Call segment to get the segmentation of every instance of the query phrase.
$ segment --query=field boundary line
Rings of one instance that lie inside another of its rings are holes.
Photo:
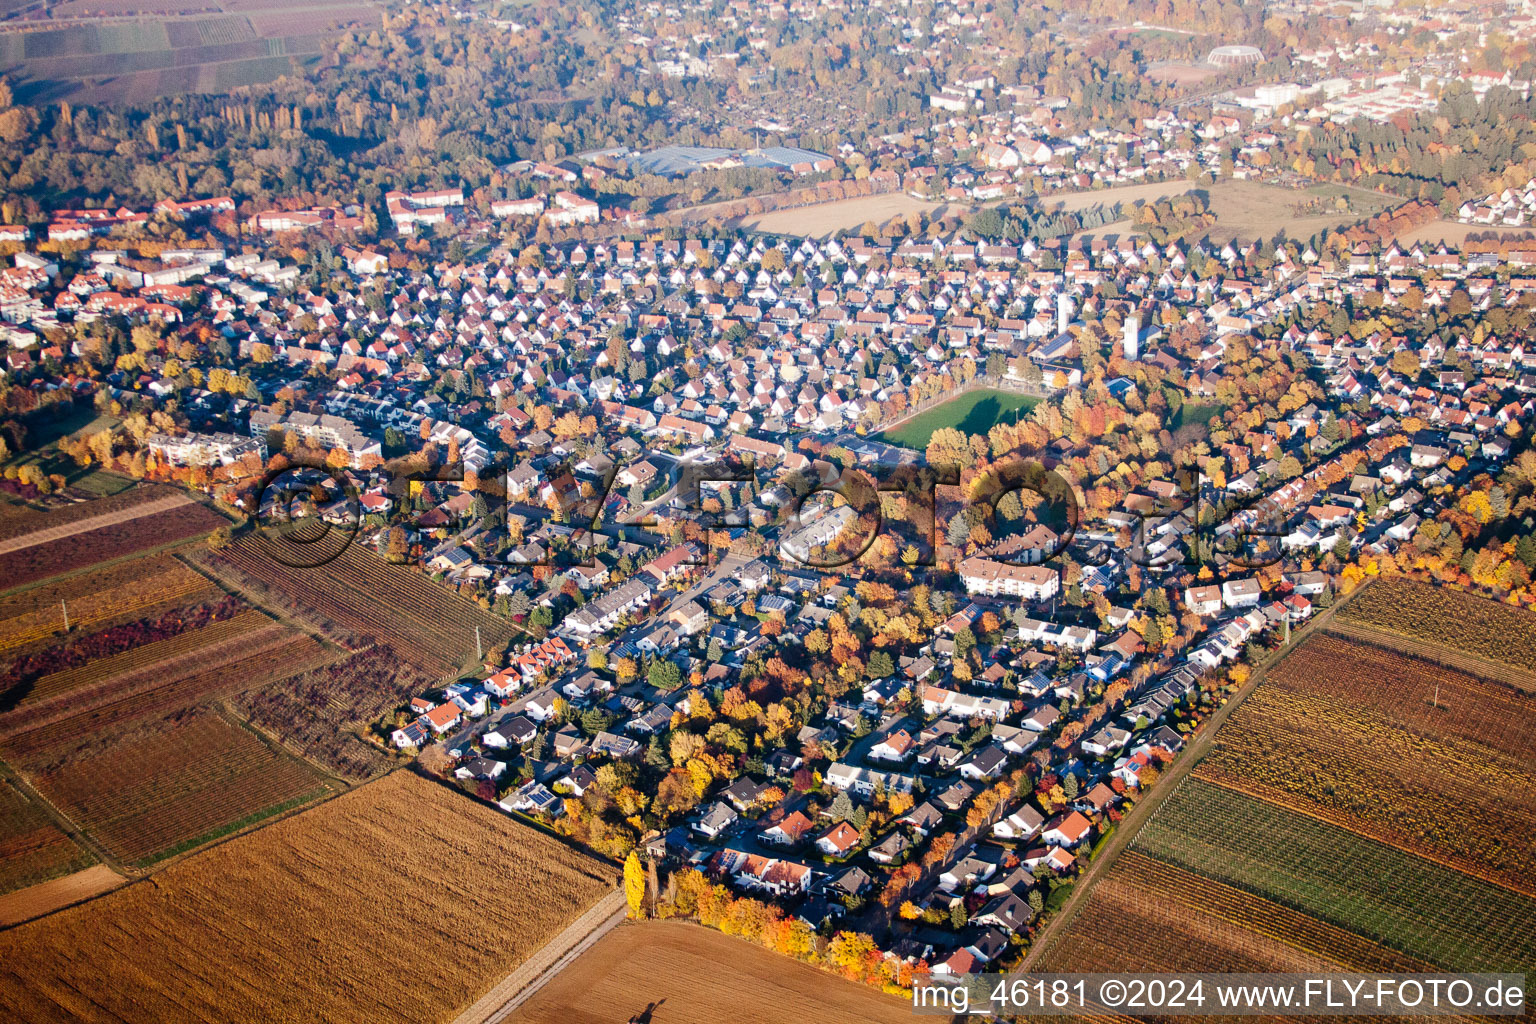
[[[612,890],[456,1017],[452,1024],[498,1024],[613,928],[627,916],[627,901],[621,888]]]
[[[1438,664],[1444,667],[1455,669],[1488,681],[1508,686],[1528,694],[1536,694],[1536,674],[1515,666],[1487,659],[1443,645],[1374,625],[1346,620],[1331,621],[1328,632],[1347,640],[1353,640]]]
[[[1268,796],[1235,782],[1200,774],[1197,768],[1192,777],[1202,784],[1214,786],[1282,810],[1300,815],[1329,826],[1338,828],[1370,842],[1374,842],[1426,862],[1449,869],[1480,882],[1536,900],[1536,889],[1527,889],[1437,857],[1428,856],[1423,852],[1360,829],[1312,810],[1278,802]]]
[[[301,751],[293,749],[283,738],[242,716],[229,697],[224,697],[213,703],[212,708],[231,725],[248,731],[271,749],[312,769],[328,781],[338,785],[337,796],[373,780],[370,778],[354,782],[337,774],[334,769],[313,760]],[[334,660],[320,664],[317,669],[334,664]],[[292,675],[283,677],[276,682],[286,681]]]
[[[1214,895],[1231,893],[1279,913],[1304,916],[1328,932],[1336,940],[1339,934],[1362,945],[1356,948],[1372,947],[1387,955],[1413,963],[1417,970],[1428,972],[1435,970],[1433,965],[1394,948],[1341,928],[1337,925],[1304,913],[1264,895],[1221,881],[1185,867],[1133,849],[1123,852],[1134,870],[1138,860],[1154,865],[1156,869],[1188,876]],[[1314,940],[1305,944],[1297,938],[1287,936],[1283,928],[1257,917],[1245,918],[1221,906],[1201,904],[1158,889],[1154,895],[1177,902],[1200,913],[1267,937],[1291,947],[1335,963],[1342,972],[1363,970],[1361,963],[1342,959],[1336,949],[1324,948],[1326,944]]]
[[[183,550],[198,546],[216,526],[207,531],[167,542],[65,570],[11,587],[0,589],[0,597],[6,597],[27,592],[45,585],[77,577],[88,573],[113,567],[129,561],[148,558],[161,554],[176,554]]]
[[[68,838],[96,857],[99,862],[127,880],[137,877],[137,869],[125,863],[109,851],[36,787],[21,769],[0,760],[0,778],[4,778],[27,798],[45,812]]]
[[[113,675],[91,679],[72,688],[14,708],[0,717],[0,736],[9,742],[38,730],[174,684],[205,672],[228,667],[281,646],[291,639],[283,624],[269,620],[257,610],[252,611],[264,621],[248,631],[223,630],[211,643],[203,643],[152,662],[133,665]],[[163,643],[186,638],[207,640],[198,629],[170,637]],[[217,626],[240,621],[238,617],[211,624]]]
[[[0,542],[0,555],[5,555],[79,534],[109,527],[197,503],[185,494],[172,494],[101,515],[34,531]]]

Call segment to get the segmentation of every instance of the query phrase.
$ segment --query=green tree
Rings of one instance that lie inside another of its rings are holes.
[[[647,679],[650,684],[664,691],[669,691],[677,688],[682,682],[681,670],[676,663],[666,659],[659,658],[652,662],[647,672]]]
[[[954,635],[954,659],[958,662],[964,662],[976,646],[976,640],[973,630],[968,626],[960,628]]]
[[[890,654],[882,650],[875,650],[869,657],[866,667],[866,674],[873,679],[883,678],[893,674],[895,670],[893,660]]]

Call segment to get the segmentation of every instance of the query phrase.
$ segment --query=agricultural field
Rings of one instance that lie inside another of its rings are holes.
[[[113,743],[121,730],[145,721],[159,721],[174,712],[231,695],[277,677],[314,668],[334,658],[334,653],[309,637],[297,633],[252,611],[167,641],[149,656],[132,651],[115,659],[94,678],[71,687],[72,692],[0,715],[0,755],[18,767],[40,772]]]
[[[1536,826],[1536,696],[1517,687],[1371,642],[1327,632],[1314,635],[1271,669],[1215,736],[1216,745],[1136,835],[1131,846],[1093,887],[1081,911],[1044,952],[1042,969],[1298,971],[1526,970],[1536,958],[1536,935],[1523,923],[1536,918],[1536,860],[1529,837]],[[1330,630],[1364,618],[1413,622],[1438,614],[1469,651],[1497,653],[1489,637],[1518,630],[1505,616],[1524,612],[1429,588],[1400,588],[1374,584],[1342,607]],[[1410,648],[1444,649],[1405,639]]]
[[[1046,209],[1060,209],[1070,212],[1082,211],[1098,206],[1112,207],[1118,202],[1127,208],[1136,203],[1150,203],[1184,194],[1197,187],[1191,182],[1181,179],[1169,181],[1119,186],[1104,189],[1046,194],[1039,195],[1039,202]]]
[[[15,70],[13,82],[19,97],[31,102],[70,101],[105,103],[139,101],[186,92],[222,92],[239,85],[266,82],[295,71],[295,63],[317,59],[344,30],[375,28],[381,21],[379,8],[363,0],[311,5],[293,0],[214,0],[208,3],[146,4],[130,0],[69,0],[51,6],[51,22],[0,36],[0,64]]]
[[[288,748],[346,778],[356,780],[369,778],[397,765],[397,760],[365,739],[365,730],[387,713],[437,682],[401,660],[389,646],[376,646],[306,672],[297,673],[250,690],[232,701],[245,719],[281,741]]]
[[[1536,897],[1536,848],[1529,840],[1536,828],[1536,768],[1529,757],[1536,748],[1536,696],[1402,654],[1325,634],[1310,639],[1273,669],[1218,735],[1218,749],[1197,767],[1197,776],[1297,810]]]
[[[1441,968],[1460,971],[1516,971],[1536,962],[1536,933],[1523,925],[1536,918],[1536,900],[1320,820],[1202,780],[1189,779],[1136,835],[1135,851],[1227,886],[1240,889]]]
[[[403,770],[177,863],[145,881],[0,934],[0,1001],[18,1024],[69,1019],[85,1022],[229,1021],[410,1022],[448,1021],[617,885],[618,869],[581,853],[486,806],[465,800],[450,789]],[[94,983],[88,996],[78,989],[84,957]]]
[[[182,605],[159,614],[88,633],[74,634],[47,649],[13,659],[0,670],[0,694],[4,694],[6,708],[45,702],[126,668],[159,662],[167,641],[234,618],[248,610],[237,598],[223,594],[214,600]]]
[[[48,801],[113,858],[141,867],[326,794],[325,780],[310,767],[208,709],[209,702],[331,660],[335,653],[232,596],[219,595],[88,632],[14,658],[0,667],[0,754]]]
[[[39,791],[107,852],[123,862],[142,867],[331,793],[315,771],[212,711],[199,710],[146,727],[86,756],[71,759],[32,778]]]
[[[63,634],[66,612],[71,630],[90,629],[144,616],[164,607],[217,597],[217,590],[207,579],[170,556],[164,554],[118,563],[23,590],[13,590],[0,597],[0,656],[35,646],[41,642],[52,643]]]
[[[914,197],[904,192],[893,192],[876,195],[862,196],[757,214],[742,219],[738,225],[744,229],[775,234],[824,239],[846,230],[856,230],[871,220],[878,225],[915,213],[925,214],[932,220],[968,212],[966,207],[936,203]],[[707,214],[707,206],[686,211],[691,215]]]
[[[8,780],[0,779],[0,893],[5,893],[44,882],[86,868],[95,862],[95,858],[63,832],[45,810],[35,804]]]
[[[175,489],[141,485],[97,500],[80,502],[40,511],[7,502],[8,514],[0,518],[0,554],[79,531],[82,524],[94,519],[102,519],[100,525],[150,513],[155,505],[174,498],[178,505],[191,500]]]
[[[116,510],[65,525],[50,521],[46,527],[0,542],[0,576],[13,588],[138,553],[160,549],[207,534],[226,521],[204,506],[177,496],[148,502],[151,511],[142,515],[139,506]],[[93,502],[84,507],[93,507],[101,502]]]
[[[1095,884],[1086,906],[1048,951],[1039,969],[1043,971],[1146,971],[1235,972],[1416,971],[1426,969],[1422,962],[1259,896],[1129,850],[1120,857],[1109,874]]]
[[[349,545],[333,560],[312,568],[293,568],[273,559],[262,547],[266,539],[253,536],[222,551],[200,553],[197,562],[209,572],[278,611],[311,624],[353,652],[374,645],[389,645],[402,660],[427,674],[439,677],[460,669],[474,655],[476,626],[485,650],[510,638],[519,630],[515,624],[446,589],[412,568],[392,565],[358,545]]]
[[[418,653],[406,658],[370,637],[350,654],[288,625],[230,593],[176,556],[161,552],[123,559],[0,594],[0,621],[7,625],[0,654],[0,756],[113,864],[144,868],[327,796],[342,786],[326,773],[357,781],[377,776],[400,762],[370,740],[369,730],[409,695],[429,689],[450,665],[436,653],[446,646],[430,632],[440,620],[470,622],[460,652],[473,651],[473,623],[479,622],[487,646],[505,636],[509,625],[415,574],[372,560],[357,563],[380,574],[359,578],[349,606],[358,624],[371,614],[395,637],[408,628]],[[148,491],[64,509],[71,538],[163,519],[162,494]],[[0,855],[0,876],[13,867],[18,879],[34,876],[27,848],[17,841],[14,859]],[[12,543],[26,543],[37,531],[12,530]],[[344,579],[350,560],[332,566],[333,580]],[[390,603],[399,592],[400,607],[416,611],[401,618]],[[22,554],[65,542],[60,538],[22,549]],[[64,632],[62,601],[69,609],[71,629]],[[103,518],[120,518],[118,526],[98,527]],[[178,498],[177,509],[205,510]]]
[[[623,925],[610,932],[513,1012],[508,1024],[607,1024],[628,1019],[652,1006],[652,1024],[731,1021],[735,1024],[867,1024],[910,1020],[913,1012],[906,1002],[785,957],[744,940],[689,923],[665,921]]]
[[[220,594],[211,600],[196,600],[148,616],[71,636],[55,645],[13,657],[0,668],[0,751],[15,764],[35,770],[107,742],[99,733],[121,729],[140,719],[154,719],[203,701],[236,693],[279,676],[304,671],[331,659],[335,654],[315,640],[277,622],[233,596]]]
[[[293,632],[226,594],[215,601],[174,609],[158,616],[116,626],[10,662],[0,680],[6,687],[0,709],[0,737],[23,732],[59,719],[68,719],[131,693],[161,689],[184,676],[205,672],[291,638]],[[234,680],[245,688],[252,680]]]
[[[62,908],[91,899],[123,884],[124,878],[108,866],[99,864],[0,896],[0,928],[5,928],[46,915]]]
[[[1457,651],[1484,660],[1536,673],[1536,614],[1466,593],[1407,579],[1386,579],[1373,582],[1339,610],[1337,617],[1345,623],[1356,624]]]
[[[955,428],[967,434],[984,435],[996,424],[1017,414],[1021,416],[1029,412],[1040,401],[1036,397],[992,389],[978,388],[911,417],[879,435],[885,442],[919,450],[925,449],[934,431],[945,428]]]

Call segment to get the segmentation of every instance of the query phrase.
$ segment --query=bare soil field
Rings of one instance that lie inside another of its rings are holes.
[[[1157,200],[1183,194],[1199,187],[1192,182],[1181,180],[1122,186],[1100,190],[1054,194],[1042,194],[1039,198],[1041,205],[1048,209],[1061,208],[1070,211],[1077,211],[1099,206],[1111,206],[1118,202],[1128,206],[1137,202],[1153,202]]]
[[[491,809],[408,772],[396,773],[171,866],[147,880],[0,934],[0,1001],[17,1023],[87,1022],[277,1022],[413,1024],[449,1020],[615,886],[618,869],[580,853]]]
[[[1355,223],[1399,202],[1362,190],[1324,186],[1300,190],[1248,181],[1222,181],[1209,189],[1211,208],[1218,218],[1209,235],[1214,240],[1225,241],[1235,238],[1247,241],[1273,236],[1283,230],[1289,238],[1304,239],[1328,228]],[[1292,212],[1292,205],[1312,197],[1331,196],[1347,191],[1352,205],[1351,210],[1298,216]]]
[[[62,908],[91,899],[121,885],[125,879],[105,865],[98,864],[89,868],[8,894],[0,897],[0,928],[5,928],[37,918]]]
[[[912,1020],[912,1010],[906,1002],[730,936],[688,922],[665,921],[627,924],[616,928],[509,1016],[509,1024],[613,1024],[650,1009],[650,1024],[693,1024],[727,1021],[737,1024],[866,1024]]]
[[[1395,203],[1370,191],[1330,186],[1296,189],[1250,181],[1228,180],[1205,187],[1184,180],[1042,197],[1045,207],[1060,206],[1070,211],[1118,203],[1150,202],[1196,190],[1206,191],[1217,222],[1207,234],[1212,240],[1223,242],[1234,239],[1246,241],[1270,237],[1283,230],[1288,237],[1303,239],[1328,228],[1358,222]],[[1296,216],[1293,206],[1314,197],[1330,197],[1347,191],[1353,205],[1351,210]],[[1127,218],[1081,233],[1084,237],[1121,234],[1130,226]]]
[[[742,219],[737,225],[750,230],[820,239],[830,237],[840,231],[857,228],[871,220],[878,225],[913,212],[925,213],[931,218],[966,213],[966,207],[935,203],[919,199],[903,192],[893,192],[764,213]]]

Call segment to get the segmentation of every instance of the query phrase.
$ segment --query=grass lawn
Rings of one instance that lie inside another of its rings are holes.
[[[995,425],[1014,416],[1027,414],[1040,400],[1036,397],[989,389],[977,389],[934,407],[881,434],[881,440],[921,451],[925,449],[933,433],[942,428],[953,427],[968,435],[984,435]]]
[[[93,433],[113,425],[118,421],[114,417],[99,413],[90,406],[82,406],[71,410],[67,415],[51,419],[43,419],[30,423],[25,446],[31,450],[39,450],[55,443],[66,436],[82,432]]]
[[[1178,429],[1188,424],[1195,424],[1204,427],[1211,417],[1222,414],[1227,406],[1217,403],[1208,404],[1185,402],[1174,416],[1173,429]]]
[[[85,470],[82,475],[70,480],[70,486],[98,497],[108,497],[122,492],[134,486],[136,482],[133,478],[94,468]],[[74,472],[80,472],[77,467]]]
[[[118,418],[99,413],[89,406],[73,410],[68,416],[32,424],[27,439],[27,450],[14,456],[6,465],[19,467],[34,464],[45,473],[63,475],[70,485],[101,496],[115,494],[133,485],[134,481],[99,469],[81,467],[58,449],[58,442],[67,436],[86,435],[114,426]]]
[[[1283,233],[1289,238],[1302,240],[1326,229],[1356,223],[1394,204],[1391,199],[1369,190],[1325,183],[1301,189],[1244,180],[1224,180],[1203,188],[1183,179],[1044,197],[1046,207],[1059,203],[1072,210],[1121,202],[1127,218],[1080,233],[1100,237],[1106,234],[1119,236],[1143,234],[1129,220],[1132,202],[1150,202],[1196,190],[1205,192],[1217,222],[1207,231],[1207,238],[1219,243],[1234,239],[1249,241]],[[1297,213],[1296,206],[1310,199],[1334,200],[1342,196],[1348,199],[1348,209],[1338,210],[1326,204]]]

